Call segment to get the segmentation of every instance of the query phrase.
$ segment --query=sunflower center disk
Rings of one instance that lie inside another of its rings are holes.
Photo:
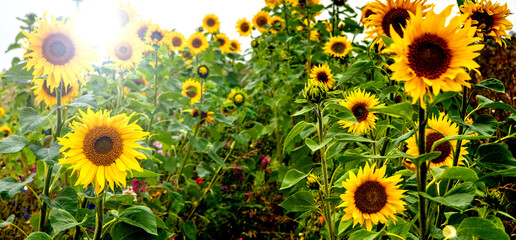
[[[196,38],[194,40],[193,38],[192,45],[194,48],[200,48],[202,45],[202,41],[200,39]]]
[[[246,22],[242,23],[240,26],[240,30],[245,33],[245,32],[249,31],[250,27],[248,23]]]
[[[230,46],[230,49],[234,51],[236,50],[238,46],[234,43],[232,42]]]
[[[201,119],[200,124],[203,124],[206,120],[207,116],[208,118],[208,113],[206,112],[201,112]]]
[[[482,12],[476,12],[472,14],[471,18],[472,20],[476,20],[478,22],[477,24],[473,24],[473,26],[477,26],[475,27],[482,29],[486,32],[489,32],[494,24],[494,21],[493,16],[489,15],[488,13]]]
[[[440,151],[441,153],[438,157],[430,161],[433,163],[437,164],[445,161],[447,157],[451,154],[452,150],[452,146],[449,142],[445,142],[440,144],[433,150],[436,151]],[[438,132],[431,132],[433,133],[428,134],[426,138],[426,152],[430,152],[431,148],[434,143],[435,142],[444,137],[444,135]]]
[[[145,36],[147,32],[148,28],[146,27],[142,27],[137,31],[138,37],[141,39],[139,40],[145,41]]]
[[[367,213],[371,214],[380,212],[387,203],[387,195],[385,189],[383,185],[376,181],[366,181],[359,186],[356,190],[354,196],[355,204],[358,209],[363,213]]]
[[[219,47],[223,47],[225,45],[226,41],[222,38],[218,38],[217,41],[218,43],[219,41]]]
[[[42,47],[42,53],[44,58],[50,63],[56,65],[63,65],[69,62],[75,55],[75,48],[74,44],[71,39],[67,36],[63,34],[59,33],[55,33],[50,35],[43,40]]]
[[[382,24],[382,28],[384,32],[385,32],[387,36],[391,37],[390,28],[391,24],[400,37],[403,37],[403,32],[402,27],[406,27],[406,23],[410,16],[407,10],[405,9],[391,9],[390,11],[386,13],[383,19]]]
[[[120,136],[118,132],[114,129],[110,127],[97,127],[92,129],[86,134],[83,145],[83,150],[86,157],[92,163],[97,166],[109,166],[118,158],[119,158],[123,151],[123,141]]]
[[[182,41],[180,37],[174,37],[172,40],[172,45],[175,47],[180,47],[182,45]]]
[[[344,52],[345,48],[345,47],[344,43],[340,42],[338,42],[334,43],[331,47],[331,50],[336,53],[342,54]]]
[[[132,56],[132,48],[130,44],[126,42],[122,42],[122,43],[117,44],[115,48],[115,56],[120,59],[120,60],[125,61],[129,60]]]
[[[155,41],[153,40],[161,41],[163,39],[163,35],[159,32],[158,31],[154,31],[151,35],[151,40],[152,40]]]
[[[212,27],[216,24],[216,21],[213,19],[211,18],[207,20],[207,26]]]
[[[364,105],[357,105],[353,107],[352,110],[353,115],[354,115],[358,122],[361,122],[367,119],[367,116],[369,112]]]
[[[322,83],[326,83],[328,80],[328,75],[324,72],[318,72],[316,76],[318,81]]]
[[[267,24],[268,21],[266,17],[258,17],[256,21],[259,28],[260,27],[261,27]]]
[[[192,86],[188,86],[186,89],[186,95],[191,98],[195,97],[197,95],[197,91],[196,87]]]
[[[408,60],[409,58],[409,65],[414,72],[420,77],[424,77],[430,79],[437,79],[447,70],[451,62],[451,53],[445,40],[434,34],[427,34],[415,39],[409,47]]]

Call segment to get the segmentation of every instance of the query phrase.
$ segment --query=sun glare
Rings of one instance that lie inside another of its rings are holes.
[[[78,12],[76,23],[80,33],[85,40],[94,48],[105,48],[108,43],[116,37],[120,30],[121,21],[115,5],[112,1],[94,0],[82,2]]]

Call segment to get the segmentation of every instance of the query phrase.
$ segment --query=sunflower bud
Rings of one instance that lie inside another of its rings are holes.
[[[310,189],[314,190],[318,190],[319,188],[319,177],[313,174],[310,174],[307,178],[307,184]]]
[[[206,65],[202,65],[198,67],[197,72],[200,78],[202,78],[206,79],[209,74],[209,69]]]
[[[258,47],[258,41],[256,40],[252,40],[251,42],[251,46],[254,48]]]
[[[306,83],[303,91],[303,96],[309,101],[313,103],[319,103],[323,101],[327,97],[327,93],[326,89],[324,85],[316,82],[310,81]]]

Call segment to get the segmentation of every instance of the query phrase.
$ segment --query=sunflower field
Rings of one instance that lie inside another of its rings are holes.
[[[200,27],[189,37],[174,29],[165,29],[148,19],[141,19],[129,1],[116,1],[121,32],[101,53],[77,34],[76,17],[28,14],[21,18],[22,29],[9,49],[22,48],[26,53],[13,59],[11,67],[0,74],[0,229],[0,239],[114,239],[238,239],[356,239],[516,239],[516,41],[507,5],[487,0],[459,0],[440,11],[435,10],[433,0],[378,0],[367,2],[359,9],[352,7],[344,0],[333,0],[323,4],[318,0],[265,0],[262,9],[253,16],[244,16],[235,23],[223,23],[214,13],[197,20]],[[241,37],[250,39],[251,46],[245,46],[220,31],[220,24],[231,24]]]

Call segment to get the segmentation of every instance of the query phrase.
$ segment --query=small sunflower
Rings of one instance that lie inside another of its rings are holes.
[[[215,40],[219,43],[219,49],[223,52],[229,52],[229,40],[225,33],[220,33],[215,36]]]
[[[343,6],[346,2],[346,0],[333,0],[333,4],[337,6]]]
[[[389,67],[393,72],[392,79],[405,82],[405,90],[413,99],[414,104],[419,98],[422,104],[425,95],[432,93],[436,95],[441,91],[453,91],[458,92],[462,90],[462,86],[471,86],[466,80],[471,79],[466,69],[471,70],[480,67],[473,59],[479,55],[478,51],[484,47],[480,44],[472,45],[480,39],[474,37],[476,29],[470,25],[471,19],[464,23],[462,16],[454,16],[446,27],[446,20],[451,12],[452,6],[449,6],[439,14],[429,11],[424,19],[421,7],[414,16],[410,11],[411,17],[404,30],[403,39],[396,31],[392,35],[393,43],[384,51],[397,54],[394,58],[395,62]]]
[[[131,26],[134,22],[136,17],[136,13],[135,12],[134,7],[131,6],[129,2],[128,2],[124,5],[122,1],[119,1],[118,5],[116,11],[117,9],[118,18],[120,25],[121,28],[125,28]]]
[[[229,43],[228,47],[230,52],[235,53],[241,52],[241,47],[240,43],[236,40],[231,40]]]
[[[464,4],[460,6],[460,10],[467,19],[472,19],[472,26],[477,28],[476,36],[480,37],[483,41],[485,37],[492,37],[500,46],[504,46],[507,44],[501,39],[503,38],[511,39],[507,32],[513,28],[513,25],[507,18],[511,13],[507,6],[506,2],[504,6],[498,3],[493,4],[490,0],[482,0],[476,3],[469,0],[464,2]]]
[[[205,123],[211,123],[215,120],[214,119],[211,115],[213,115],[214,113],[215,112],[207,111],[208,112],[199,111],[198,107],[197,109],[196,107],[195,109],[191,111],[191,116],[195,118],[200,117],[200,123],[201,125]]]
[[[251,22],[249,22],[246,18],[242,18],[238,20],[235,27],[240,35],[245,37],[250,35],[252,32]]]
[[[146,41],[151,44],[154,45],[162,46],[164,44],[169,44],[164,40],[166,39],[167,31],[163,29],[162,30],[158,24],[152,24],[147,31],[146,37]]]
[[[137,25],[134,30],[137,35],[139,39],[142,43],[146,43],[146,36],[149,29],[151,25],[151,22],[149,21],[139,21]]]
[[[370,19],[368,18],[376,13],[374,11],[373,9],[380,9],[382,8],[375,6],[378,4],[375,2],[369,2],[362,8],[361,23],[365,25]]]
[[[108,48],[108,53],[112,58],[115,66],[123,70],[130,70],[136,67],[139,63],[142,57],[142,53],[144,49],[144,45],[138,40],[137,35],[130,34],[126,34],[119,38],[114,41]]]
[[[1,140],[8,137],[8,136],[12,134],[12,130],[6,125],[4,125],[0,127],[0,140]]]
[[[24,42],[28,45],[23,46],[27,51],[24,57],[27,61],[26,70],[33,69],[34,80],[41,76],[47,76],[47,88],[57,88],[62,80],[67,87],[78,78],[83,84],[85,83],[83,75],[88,71],[94,72],[91,62],[96,61],[97,57],[95,53],[75,32],[74,24],[72,19],[65,22],[64,20],[60,21],[51,16],[51,21],[47,21],[45,13],[43,20],[35,18],[40,27],[35,27],[32,33],[22,32],[28,39]]]
[[[379,101],[375,96],[370,93],[366,93],[365,90],[356,89],[356,90],[352,92],[347,95],[344,101],[339,102],[339,104],[349,109],[353,114],[357,120],[358,124],[353,123],[342,120],[338,122],[344,128],[349,127],[348,131],[356,134],[360,134],[365,132],[371,129],[375,128],[375,122],[378,118],[369,110],[366,108],[373,108],[379,106]]]
[[[179,32],[175,31],[170,31],[166,37],[166,41],[168,42],[169,50],[174,51],[180,51],[184,48],[186,44],[186,40],[183,34]]]
[[[218,17],[214,14],[209,14],[205,16],[203,20],[203,28],[207,30],[207,32],[212,33],[219,31],[220,25],[220,23]]]
[[[202,52],[206,50],[208,48],[209,44],[204,35],[205,34],[203,34],[199,32],[195,32],[189,37],[188,42],[188,46],[193,54],[197,54]]]
[[[201,90],[201,86],[200,82],[190,79],[189,79],[183,83],[182,90],[182,95],[190,98],[190,104],[193,104],[197,102],[201,99],[201,95],[204,91],[204,89]]]
[[[323,64],[318,66],[314,66],[311,70],[310,75],[310,80],[313,82],[320,83],[324,85],[327,89],[332,89],[335,81],[328,65],[327,64]]]
[[[223,104],[220,109],[221,109],[221,111],[222,115],[227,116],[229,116],[233,114],[236,110],[236,106],[231,100],[227,99]]]
[[[205,65],[203,64],[198,67],[197,72],[200,78],[202,78],[206,79],[209,74],[209,68]]]
[[[79,122],[74,121],[71,125],[72,132],[68,133],[62,138],[58,138],[59,143],[63,146],[60,150],[66,158],[60,160],[58,164],[71,164],[72,174],[78,172],[78,177],[76,185],[83,185],[85,189],[90,183],[94,186],[97,196],[108,185],[113,191],[115,186],[125,187],[127,171],[135,170],[141,172],[144,170],[139,166],[137,159],[146,159],[145,155],[135,149],[146,149],[136,142],[142,140],[149,134],[147,132],[143,132],[141,127],[134,122],[129,124],[129,122],[134,113],[129,116],[122,114],[112,117],[109,116],[109,111],[102,111],[94,112],[88,108],[86,114],[79,109],[80,115]]]
[[[274,9],[277,6],[281,5],[281,0],[264,0],[264,1],[268,8],[269,7],[270,9]]]
[[[284,21],[281,17],[277,16],[273,16],[270,21],[271,22],[270,26],[271,25],[270,31],[272,34],[276,34],[277,32],[282,30],[284,27]]]
[[[262,33],[266,31],[267,30],[263,27],[266,25],[270,24],[270,22],[271,18],[268,12],[261,10],[263,11],[259,11],[253,18],[253,25]]]
[[[331,56],[341,58],[347,55],[352,48],[351,42],[350,40],[348,41],[346,36],[339,36],[335,37],[331,37],[329,41],[325,44],[324,48],[323,48],[326,54],[331,55]]]
[[[349,178],[341,183],[346,190],[346,193],[339,195],[344,202],[338,206],[344,208],[345,213],[341,220],[344,221],[353,218],[353,227],[358,223],[365,226],[368,231],[371,231],[373,225],[380,223],[387,225],[389,219],[396,223],[396,218],[394,214],[399,211],[404,211],[406,203],[401,199],[405,197],[403,194],[407,190],[400,190],[400,186],[396,185],[403,180],[400,175],[395,175],[390,177],[384,178],[386,170],[386,165],[376,170],[374,164],[370,167],[367,162],[365,167],[358,170],[357,176],[351,171],[349,171]]]
[[[440,112],[439,116],[435,116],[429,119],[426,131],[425,132],[425,144],[426,142],[425,152],[430,152],[432,145],[437,141],[445,137],[458,136],[458,126],[450,120],[446,114]],[[442,165],[452,166],[453,162],[453,153],[457,145],[457,139],[439,144],[433,151],[440,151],[441,153],[438,157],[430,161],[430,168],[444,166]],[[407,149],[406,153],[416,157],[419,156],[418,144],[417,144],[415,134],[407,140]],[[467,155],[467,151],[464,145],[469,141],[463,139],[461,147],[460,156]],[[416,169],[410,161],[406,161],[414,167],[406,167],[410,169]],[[457,163],[461,164],[462,160],[462,156]]]
[[[5,113],[5,111],[1,106],[0,109],[0,118],[2,118],[2,117]]]
[[[409,0],[389,0],[385,3],[380,2],[380,0],[376,0],[376,3],[370,5],[370,11],[375,14],[369,15],[365,24],[365,28],[373,28],[365,33],[369,34],[366,38],[374,39],[373,44],[378,44],[378,48],[380,49],[384,47],[384,42],[380,36],[384,35],[392,38],[391,26],[397,34],[403,37],[403,29],[407,24],[407,22],[410,18],[411,14],[415,14],[419,6],[422,10],[422,17],[426,16],[424,12],[432,5],[425,5],[426,0],[417,0],[413,1]]]
[[[246,102],[247,98],[247,95],[244,90],[243,90],[239,88],[235,88],[234,87],[228,95],[226,99],[231,101],[238,107],[242,106]]]
[[[53,89],[49,89],[47,86],[46,79],[39,78],[34,81],[35,86],[33,87],[35,96],[35,100],[39,103],[44,101],[47,107],[50,108],[57,104],[57,92],[59,88]],[[63,89],[61,93],[62,96],[61,101],[61,105],[65,105],[73,101],[73,100],[78,94],[79,89],[79,85],[77,81],[73,81],[70,85],[66,86],[63,85]]]

